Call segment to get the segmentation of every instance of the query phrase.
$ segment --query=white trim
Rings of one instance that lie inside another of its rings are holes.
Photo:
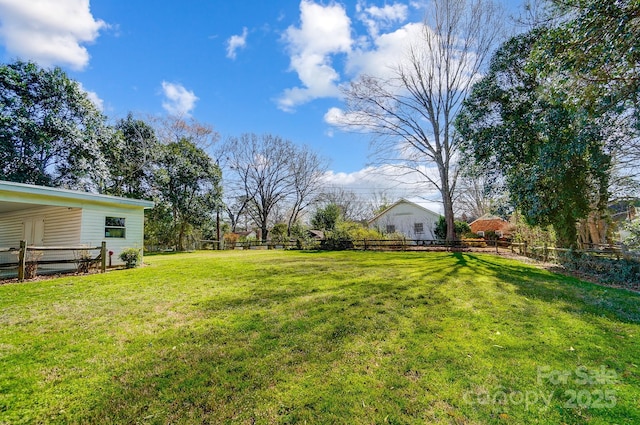
[[[117,205],[121,207],[144,208],[151,208],[155,205],[153,201],[141,200],[84,192],[26,184],[3,181],[0,181],[0,202],[12,202],[43,205],[64,206],[82,206],[87,203],[109,205]]]

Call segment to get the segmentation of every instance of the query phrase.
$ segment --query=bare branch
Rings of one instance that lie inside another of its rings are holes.
[[[453,199],[458,172],[457,158],[460,141],[453,133],[453,122],[471,86],[481,75],[484,66],[501,35],[501,13],[495,4],[488,0],[435,0],[425,18],[421,37],[411,45],[403,62],[396,64],[394,76],[389,80],[367,75],[362,76],[345,90],[346,108],[342,123],[351,130],[369,132],[372,136],[373,158],[379,164],[392,164],[400,169],[418,173],[441,192],[448,229],[448,239],[454,238]],[[438,168],[437,178],[423,171],[431,164]]]

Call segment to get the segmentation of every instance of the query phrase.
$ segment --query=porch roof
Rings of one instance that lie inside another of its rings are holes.
[[[87,205],[116,206],[123,208],[141,208],[146,209],[154,207],[154,202],[150,201],[118,197],[71,190],[4,181],[0,181],[0,213],[24,209],[34,205],[45,205],[75,207],[82,207]]]

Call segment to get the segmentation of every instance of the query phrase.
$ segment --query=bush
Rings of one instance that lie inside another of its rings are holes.
[[[434,231],[435,236],[439,239],[446,239],[447,230],[447,226],[446,221],[444,216],[441,216],[435,226]],[[471,232],[469,224],[463,221],[456,220],[454,223],[456,237],[459,238],[467,233]]]
[[[252,245],[256,245],[258,241],[256,237],[247,237],[243,236],[239,238],[238,242],[242,247],[245,251],[246,250],[250,249]]]
[[[403,241],[404,236],[393,234],[384,236],[377,230],[365,227],[358,223],[346,221],[347,222],[339,222],[334,230],[325,233],[326,238],[321,245],[322,249],[335,250],[353,249],[357,243],[359,247],[364,240],[371,241],[377,241],[385,239],[393,239],[398,238]]]
[[[571,250],[559,254],[558,259],[561,265],[567,270],[583,275],[588,276],[606,284],[619,286],[630,289],[636,290],[640,290],[640,264],[636,261],[628,259],[619,259],[602,257]]]
[[[321,248],[329,250],[339,250],[352,249],[354,246],[353,239],[351,235],[347,229],[343,228],[337,228],[332,231],[327,231],[325,234],[325,239],[321,243]]]
[[[236,244],[238,241],[240,237],[237,233],[227,233],[223,235],[224,247],[226,249],[235,249]]]
[[[140,263],[141,257],[141,250],[134,248],[126,248],[120,253],[119,258],[125,262],[126,268],[133,268],[137,267]]]
[[[462,240],[466,245],[470,247],[483,248],[487,247],[487,244],[485,239],[481,237],[466,237],[462,238]]]
[[[282,223],[278,223],[273,226],[271,233],[271,241],[277,244],[281,244],[287,241],[288,239],[287,233],[288,229],[286,224]]]

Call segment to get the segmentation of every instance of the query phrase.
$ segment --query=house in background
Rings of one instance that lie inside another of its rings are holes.
[[[401,199],[372,219],[368,223],[369,228],[377,228],[380,232],[388,234],[393,233],[402,233],[407,239],[416,240],[435,240],[434,229],[436,224],[439,220],[440,214],[436,213],[417,202],[410,201],[405,199]]]
[[[144,210],[154,206],[154,202],[87,193],[63,189],[0,181],[0,247],[18,247],[21,240],[26,240],[28,245],[37,246],[100,246],[102,240],[106,242],[107,251],[113,251],[112,264],[122,264],[118,254],[125,248],[143,248],[144,238]]]
[[[484,238],[489,232],[493,232],[500,238],[510,238],[513,231],[513,226],[506,220],[500,217],[493,215],[487,214],[472,222],[469,226],[472,232]]]

